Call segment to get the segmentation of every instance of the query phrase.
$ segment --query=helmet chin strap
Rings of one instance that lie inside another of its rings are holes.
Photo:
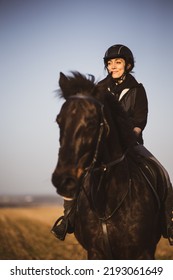
[[[125,80],[127,72],[126,74],[126,71],[122,74],[123,75],[117,78],[113,78],[112,76],[112,72],[108,73],[110,74],[112,78],[115,82],[116,85],[120,84]]]

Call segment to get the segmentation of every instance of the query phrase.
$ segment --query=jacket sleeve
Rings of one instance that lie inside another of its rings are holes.
[[[143,131],[147,123],[148,109],[148,102],[146,92],[142,84],[141,83],[137,89],[135,102],[134,107],[133,115],[132,120],[134,127],[140,127]]]

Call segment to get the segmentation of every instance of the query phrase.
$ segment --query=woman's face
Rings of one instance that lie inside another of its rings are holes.
[[[107,68],[108,72],[112,75],[113,78],[120,78],[123,74],[125,71],[125,60],[121,58],[113,58],[115,59],[110,59],[107,64]]]

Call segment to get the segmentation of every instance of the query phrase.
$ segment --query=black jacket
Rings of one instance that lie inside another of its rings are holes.
[[[109,75],[103,80],[98,83],[100,84],[104,84],[105,86],[105,90],[110,91],[120,103],[130,119],[133,127],[139,127],[143,131],[147,123],[148,107],[148,102],[145,89],[144,88],[142,84],[138,83],[134,77],[130,74],[128,74],[125,79],[121,84],[117,85],[115,84],[115,80]],[[142,133],[142,131],[137,140],[140,144],[143,144]]]

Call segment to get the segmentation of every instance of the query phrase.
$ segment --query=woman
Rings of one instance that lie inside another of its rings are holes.
[[[145,127],[147,122],[148,108],[148,103],[146,93],[143,85],[138,83],[134,77],[130,73],[134,66],[134,58],[132,53],[129,48],[123,45],[114,45],[109,48],[106,52],[104,58],[104,62],[106,70],[107,68],[108,73],[107,77],[99,83],[101,84],[103,83],[107,88],[108,92],[109,90],[121,104],[124,109],[127,113],[131,121],[133,129],[136,135],[138,143],[143,144],[142,132]]]

